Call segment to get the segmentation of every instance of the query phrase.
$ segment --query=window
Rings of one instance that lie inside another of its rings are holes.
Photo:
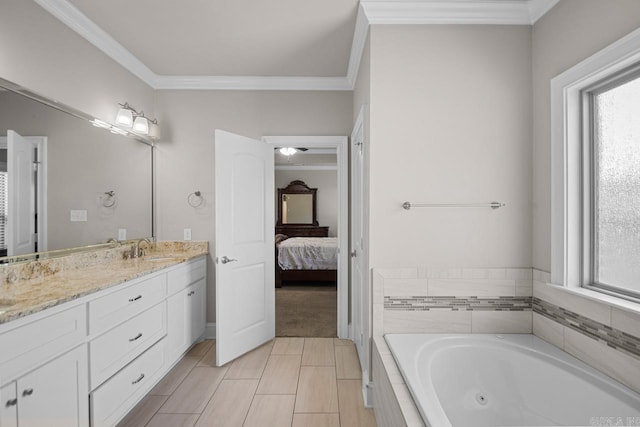
[[[552,228],[551,282],[570,288],[581,287],[640,302],[640,29],[556,77],[551,83]]]
[[[583,115],[591,124],[591,132],[586,132],[590,141],[583,139],[583,143],[589,144],[591,197],[591,205],[583,208],[592,210],[588,216],[591,220],[588,226],[592,234],[589,244],[590,259],[585,261],[590,263],[592,283],[584,283],[588,286],[635,296],[640,295],[640,75],[636,71],[629,76],[622,76],[585,92],[586,106]]]

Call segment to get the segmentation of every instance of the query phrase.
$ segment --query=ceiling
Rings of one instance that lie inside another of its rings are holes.
[[[122,45],[154,72],[161,75],[268,76],[313,76],[336,77],[346,75],[357,12],[358,0],[192,0],[170,1],[146,0],[113,0],[107,1],[85,0],[69,0],[74,6]]]
[[[320,90],[353,90],[369,24],[490,24],[531,25],[560,0],[260,0],[113,0],[107,1],[85,0],[33,0],[130,71],[155,89]]]

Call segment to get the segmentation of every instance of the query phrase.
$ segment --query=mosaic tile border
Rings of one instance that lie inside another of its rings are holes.
[[[534,296],[533,301],[533,312],[543,316],[560,324],[588,336],[613,348],[636,358],[640,358],[640,338],[621,331],[553,304]]]
[[[384,309],[395,311],[423,311],[448,309],[454,311],[528,311],[532,310],[532,296],[517,296],[483,297],[471,296],[465,297],[443,296],[384,296]]]

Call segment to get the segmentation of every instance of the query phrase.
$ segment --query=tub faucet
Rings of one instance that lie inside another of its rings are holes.
[[[151,241],[147,238],[142,238],[144,239],[140,239],[133,244],[131,251],[131,258],[137,258],[145,255],[145,253],[144,249],[140,247],[141,243],[145,242],[150,245]]]

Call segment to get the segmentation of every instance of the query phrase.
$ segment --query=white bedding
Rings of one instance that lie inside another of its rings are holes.
[[[337,238],[333,237],[296,237],[284,240],[278,244],[278,263],[283,270],[337,270]]]

